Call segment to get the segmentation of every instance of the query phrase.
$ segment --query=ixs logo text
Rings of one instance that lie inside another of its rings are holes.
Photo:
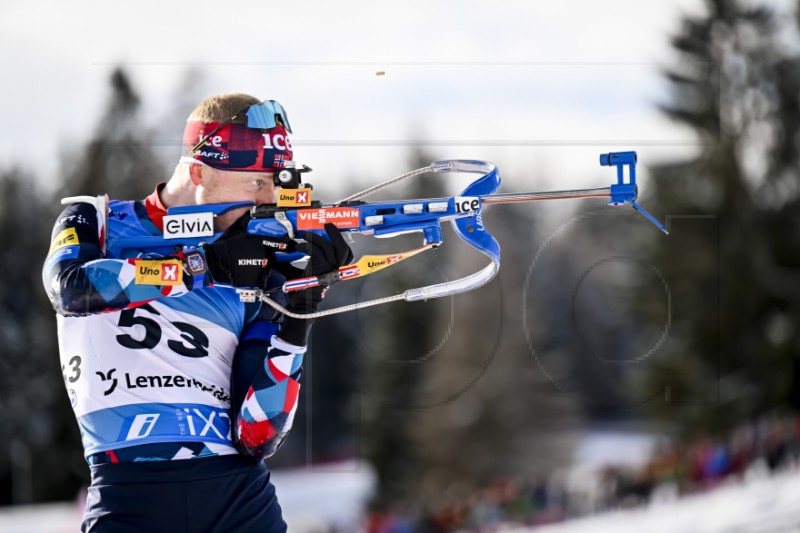
[[[163,217],[164,229],[164,238],[167,239],[210,236],[214,234],[212,213],[193,213],[195,214],[173,215],[168,215]]]
[[[145,438],[150,436],[171,435],[175,432],[182,436],[198,436],[223,441],[230,440],[230,418],[227,412],[200,408],[184,408],[175,410],[174,417],[166,413],[144,413],[135,415],[130,421],[130,425],[124,440],[132,440]]]
[[[207,414],[196,408],[192,409],[184,408],[182,413],[176,409],[176,416],[178,420],[178,428],[181,435],[186,435],[206,437],[216,436],[217,438],[229,440],[231,438],[230,429],[230,421],[228,413],[221,411],[211,411]]]
[[[315,229],[322,229],[326,223],[332,223],[341,229],[358,227],[360,220],[360,210],[357,208],[343,208],[327,208],[300,210],[297,214],[297,219],[298,229],[302,230]]]
[[[162,261],[144,260],[136,260],[135,263],[136,270],[135,275],[135,284],[166,286],[176,286],[182,284],[182,263],[177,260]]]

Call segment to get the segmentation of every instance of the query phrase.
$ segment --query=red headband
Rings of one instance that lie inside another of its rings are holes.
[[[231,123],[220,129],[201,147],[194,153],[189,153],[188,156],[216,169],[236,171],[270,171],[284,167],[284,162],[292,160],[293,154],[290,140],[284,126],[278,125],[268,130],[253,128],[249,128],[245,123]],[[187,122],[183,138],[184,144],[189,151],[208,134],[221,124],[221,122],[204,123],[197,121]]]

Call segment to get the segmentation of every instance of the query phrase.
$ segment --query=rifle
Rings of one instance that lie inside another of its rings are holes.
[[[301,186],[301,175],[310,168],[295,169],[292,162],[276,174],[275,181],[282,187],[276,204],[255,205],[251,202],[240,202],[174,207],[167,210],[164,235],[127,238],[111,245],[116,257],[135,257],[144,252],[170,254],[211,242],[222,234],[213,232],[213,217],[237,208],[250,207],[251,218],[247,227],[247,233],[275,238],[297,238],[299,232],[310,231],[325,236],[324,225],[329,221],[342,231],[385,237],[409,233],[423,233],[423,245],[411,250],[386,255],[364,255],[355,262],[327,274],[288,281],[279,289],[286,293],[366,276],[441,245],[443,241],[441,223],[450,220],[458,237],[490,259],[489,264],[473,274],[451,281],[407,290],[403,293],[308,314],[292,313],[270,298],[269,292],[256,289],[236,288],[243,302],[261,300],[288,316],[310,319],[400,300],[412,302],[462,293],[483,286],[495,276],[500,267],[500,246],[483,224],[483,207],[487,205],[547,200],[583,198],[609,198],[609,206],[629,204],[667,235],[667,229],[637,203],[636,152],[630,151],[600,154],[600,165],[617,167],[617,180],[608,187],[570,190],[495,194],[501,182],[498,169],[493,163],[474,160],[442,160],[376,185],[332,204],[323,205],[311,199],[311,188]],[[367,203],[364,198],[399,182],[428,172],[433,173],[461,172],[482,174],[458,196],[439,198]],[[107,196],[67,198],[61,202],[88,201],[98,206],[99,212],[108,212]],[[299,252],[276,252],[276,260],[300,264],[308,258]],[[100,207],[105,199],[105,211]]]

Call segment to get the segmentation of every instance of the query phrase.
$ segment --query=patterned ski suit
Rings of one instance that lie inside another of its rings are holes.
[[[261,459],[274,453],[290,430],[297,405],[304,348],[286,344],[276,338],[280,319],[266,304],[241,302],[234,288],[214,287],[208,274],[194,277],[184,270],[184,255],[172,248],[120,253],[120,240],[161,234],[165,210],[155,190],[145,201],[112,201],[105,230],[102,215],[92,203],[71,203],[57,219],[43,273],[45,287],[57,313],[60,356],[66,388],[81,431],[86,459],[91,464],[139,461],[192,459],[241,453]],[[272,272],[269,282],[278,286],[284,278]]]

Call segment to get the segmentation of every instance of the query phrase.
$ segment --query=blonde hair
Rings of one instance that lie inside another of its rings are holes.
[[[210,97],[197,106],[188,117],[187,122],[192,121],[199,121],[204,123],[217,122],[222,122],[229,119],[237,113],[250,106],[261,101],[250,95],[242,93],[227,93]],[[236,119],[234,122],[243,122],[247,119],[243,116]]]

